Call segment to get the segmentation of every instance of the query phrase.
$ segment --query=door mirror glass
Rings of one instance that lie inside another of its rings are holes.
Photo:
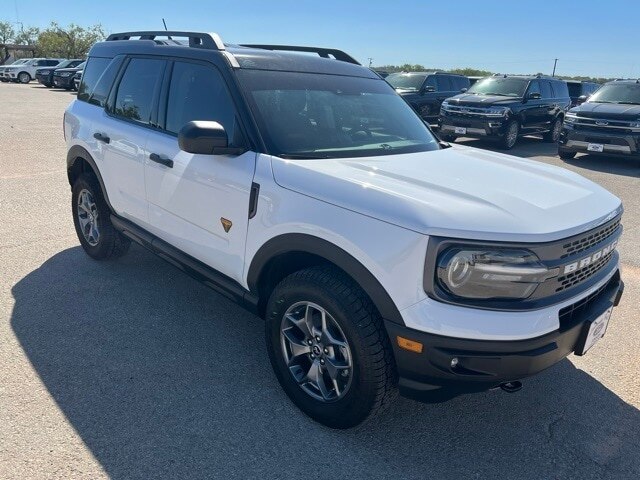
[[[423,91],[424,93],[428,93],[435,92],[436,91],[434,86],[432,86],[428,85],[424,87]]]

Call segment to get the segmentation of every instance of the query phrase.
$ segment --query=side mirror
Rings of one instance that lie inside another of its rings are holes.
[[[435,87],[433,86],[425,86],[423,89],[423,93],[430,93],[435,92]]]
[[[587,101],[590,95],[582,95],[580,96],[579,96],[577,101],[578,105],[579,105]]]
[[[540,99],[541,99],[541,94],[537,92],[531,92],[527,97],[527,99],[535,100]]]
[[[178,140],[179,148],[184,151],[193,154],[216,155],[239,155],[247,149],[233,147],[229,147],[227,135],[223,126],[216,122],[212,121],[190,121],[182,127],[178,135]]]
[[[468,88],[463,88],[459,91],[462,93],[463,93],[467,92]]]

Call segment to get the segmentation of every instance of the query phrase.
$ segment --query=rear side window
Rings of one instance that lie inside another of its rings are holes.
[[[224,82],[219,72],[213,68],[199,64],[183,62],[175,62],[172,72],[168,96],[165,130],[177,134],[186,123],[196,120],[216,121],[224,127],[230,142],[234,139],[236,131],[236,117],[234,105]]]
[[[91,57],[87,62],[86,66],[85,66],[81,82],[78,89],[78,100],[84,101],[88,101],[90,95],[94,89],[97,82],[111,61],[111,58]]]
[[[569,97],[569,92],[568,87],[566,82],[560,81],[553,81],[552,84],[553,89],[555,94],[555,98],[565,98]]]
[[[154,100],[160,85],[164,68],[167,63],[163,60],[134,58],[128,64],[117,89],[113,113],[118,116],[144,124],[149,124]]]
[[[550,82],[548,81],[544,81],[544,80],[539,82],[541,87],[541,92],[542,98],[546,98],[546,99],[555,97],[554,96],[553,91],[552,91]]]
[[[121,56],[117,56],[111,61],[98,80],[88,99],[89,103],[99,106],[104,107],[106,103],[112,85],[116,77],[124,58]]]

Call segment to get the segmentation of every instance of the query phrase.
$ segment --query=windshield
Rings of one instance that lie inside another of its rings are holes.
[[[523,97],[525,93],[529,81],[525,79],[517,78],[489,77],[479,80],[470,87],[467,93],[482,95],[492,95],[516,97]]]
[[[333,75],[252,70],[239,70],[238,76],[259,127],[270,153],[284,158],[336,158],[383,155],[435,150],[440,148],[436,139],[407,103],[383,80]]]
[[[607,103],[630,104],[640,104],[640,84],[636,83],[610,83],[604,85],[593,94],[589,99],[589,103]]]
[[[404,73],[395,73],[388,75],[385,79],[393,88],[405,90],[412,90],[417,91],[420,89],[426,78],[426,74]]]

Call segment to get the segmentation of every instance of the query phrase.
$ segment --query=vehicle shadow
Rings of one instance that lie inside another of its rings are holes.
[[[302,478],[310,475],[325,478],[532,478],[638,478],[640,474],[640,412],[567,360],[525,383],[523,391],[512,395],[497,391],[457,398],[443,404],[422,404],[400,399],[368,425],[349,431],[335,431],[319,426],[299,412],[286,398],[271,371],[264,346],[262,321],[140,248],[133,247],[127,256],[115,262],[94,262],[78,246],[56,254],[17,283],[12,290],[15,301],[11,326],[24,351],[57,405],[111,478]]]

